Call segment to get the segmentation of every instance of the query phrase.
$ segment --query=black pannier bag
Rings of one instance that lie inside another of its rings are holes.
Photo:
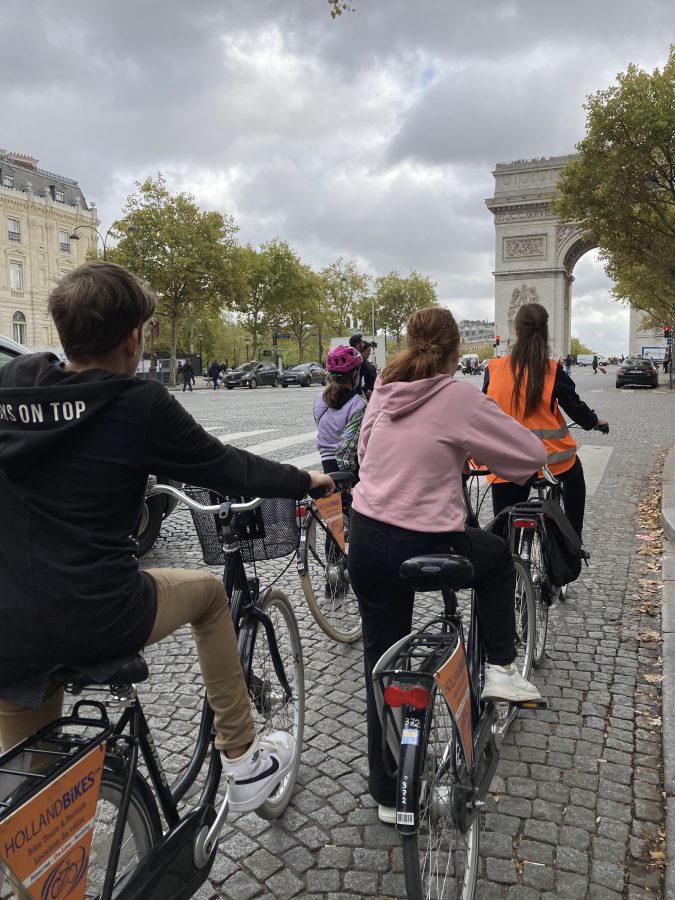
[[[544,549],[549,577],[554,586],[561,587],[574,581],[579,577],[582,568],[581,541],[561,507],[556,501],[548,499],[542,502],[542,510],[545,516],[546,539]]]

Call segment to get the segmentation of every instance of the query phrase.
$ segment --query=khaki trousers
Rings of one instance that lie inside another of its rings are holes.
[[[147,570],[157,586],[157,614],[147,644],[155,644],[187,623],[191,624],[199,663],[210,706],[214,712],[217,748],[227,749],[250,744],[256,735],[250,708],[250,703],[239,660],[236,639],[226,594],[221,580],[206,570],[186,570],[169,568]],[[29,708],[0,700],[0,750],[5,751],[61,715],[63,699],[63,688],[51,685],[40,708]]]

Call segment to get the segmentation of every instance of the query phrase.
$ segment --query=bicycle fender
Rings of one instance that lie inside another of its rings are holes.
[[[397,784],[396,817],[396,830],[402,834],[415,834],[419,828],[419,782],[426,750],[425,726],[428,710],[416,710],[406,706],[401,737]]]

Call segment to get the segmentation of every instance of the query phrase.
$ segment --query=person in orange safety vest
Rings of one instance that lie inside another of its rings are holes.
[[[561,409],[585,431],[608,426],[577,394],[575,384],[560,364],[548,356],[548,311],[537,302],[520,306],[515,318],[516,341],[509,355],[490,360],[485,374],[483,391],[495,400],[501,408],[540,438],[547,449],[547,466],[561,483],[566,514],[578,535],[582,538],[586,491],[583,468],[576,454],[576,443],[569,431]],[[507,506],[528,500],[531,481],[522,486],[494,478],[492,488],[493,508],[495,516]]]

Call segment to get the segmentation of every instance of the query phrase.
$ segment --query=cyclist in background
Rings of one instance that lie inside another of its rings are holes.
[[[454,380],[459,357],[460,335],[453,315],[442,306],[417,311],[407,322],[407,348],[388,363],[377,382],[363,420],[359,446],[360,482],[354,487],[348,564],[352,585],[359,602],[363,629],[368,735],[369,789],[378,806],[380,820],[393,823],[396,781],[388,777],[382,761],[382,734],[370,678],[375,663],[389,647],[411,631],[414,590],[398,576],[402,561],[421,554],[454,552],[468,558],[474,566],[477,609],[487,651],[484,700],[518,701],[539,698],[539,692],[512,664],[515,658],[514,565],[506,542],[499,537],[476,528],[465,527],[461,474],[468,454],[509,479],[523,484],[545,460],[546,454],[541,441],[500,410],[498,405],[467,383]]]
[[[6,523],[0,548],[0,744],[4,751],[61,715],[63,690],[49,679],[51,671],[63,665],[84,667],[111,661],[110,675],[120,660],[167,636],[183,625],[191,623],[201,671],[215,719],[216,745],[221,752],[231,810],[241,812],[259,807],[284,777],[293,757],[292,736],[279,731],[263,742],[257,739],[223,582],[206,570],[156,569],[140,572],[132,535],[139,517],[149,472],[206,487],[223,494],[302,498],[310,487],[335,488],[327,476],[272,462],[224,444],[204,430],[160,383],[134,377],[143,353],[143,327],[154,311],[155,298],[136,276],[114,263],[97,260],[84,264],[63,277],[50,296],[49,307],[69,362],[64,367],[52,353],[21,355],[0,370],[0,508]]]
[[[537,302],[520,306],[515,318],[516,341],[509,355],[490,360],[484,378],[483,392],[494,399],[502,409],[543,440],[547,453],[547,466],[561,483],[566,514],[578,535],[582,539],[586,491],[583,467],[576,453],[576,444],[560,412],[559,407],[585,431],[608,425],[577,395],[574,382],[563,370],[563,366],[548,357],[548,311]],[[495,515],[506,507],[528,499],[531,482],[516,485],[507,479],[495,477],[492,486],[493,509]],[[585,548],[582,553],[588,558]]]
[[[329,352],[326,361],[326,369],[331,377],[329,384],[322,394],[316,396],[314,404],[314,416],[317,427],[317,444],[324,472],[337,472],[338,466],[336,455],[343,433],[352,420],[365,407],[365,401],[358,391],[362,358],[361,353],[352,346],[340,345]]]

